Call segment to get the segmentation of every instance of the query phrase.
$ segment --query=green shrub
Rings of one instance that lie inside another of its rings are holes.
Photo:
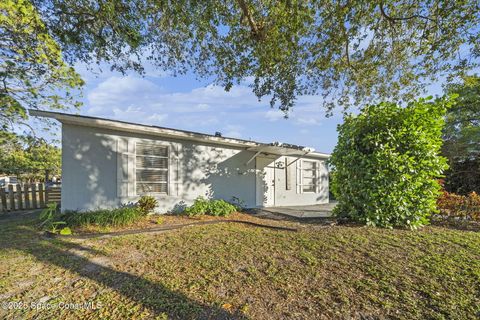
[[[209,210],[209,200],[206,199],[202,197],[198,197],[191,206],[185,208],[184,214],[185,213],[189,216],[193,216],[206,214]]]
[[[194,202],[192,206],[186,208],[184,212],[189,216],[201,215],[206,214],[214,216],[227,216],[237,210],[235,206],[223,200],[208,200],[202,197],[198,197]]]
[[[215,216],[227,216],[232,213],[236,211],[237,209],[235,206],[225,201],[220,199],[221,200],[211,200],[209,203],[208,214]]]
[[[91,225],[96,225],[104,227],[111,226],[124,226],[133,223],[142,217],[143,213],[136,207],[120,207],[122,208],[110,209],[105,209],[82,212],[69,212],[65,214],[65,220],[69,227],[73,227]]]
[[[442,142],[441,136],[446,110],[452,104],[452,99],[442,99],[432,102],[427,98],[409,103],[405,108],[393,103],[383,103],[365,107],[358,116],[349,115],[345,117],[343,124],[338,126],[339,140],[330,160],[333,170],[332,190],[339,203],[334,210],[335,215],[370,225],[385,227],[404,226],[414,228],[427,224],[429,215],[436,212],[436,202],[440,187],[436,178],[440,177],[443,171],[447,168],[446,159],[438,155]]]
[[[146,215],[150,213],[158,206],[158,202],[156,198],[152,196],[143,196],[137,201],[136,205],[140,211],[143,215]]]

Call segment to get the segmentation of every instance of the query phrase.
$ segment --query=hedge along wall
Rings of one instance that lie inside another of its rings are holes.
[[[405,108],[393,103],[382,103],[365,107],[358,116],[349,115],[344,118],[344,123],[338,126],[339,140],[330,160],[333,167],[332,191],[339,203],[333,212],[338,216],[343,217],[369,225],[385,227],[404,226],[414,228],[427,224],[429,215],[436,211],[436,202],[440,187],[437,180],[448,167],[445,157],[439,156],[442,141],[441,136],[446,110],[452,103],[454,97],[446,99],[440,99],[433,101],[430,97],[409,103]]]

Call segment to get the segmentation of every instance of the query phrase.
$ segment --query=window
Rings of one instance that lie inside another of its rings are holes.
[[[168,193],[168,172],[169,168],[168,159],[168,147],[153,144],[141,143],[136,143],[136,194],[151,193]]]
[[[316,192],[317,178],[317,162],[313,161],[311,161],[303,160],[302,165],[302,192]]]

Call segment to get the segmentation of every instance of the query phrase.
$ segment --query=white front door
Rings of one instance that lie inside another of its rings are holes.
[[[256,202],[257,206],[264,207],[275,206],[275,174],[274,159],[262,157],[256,157]]]

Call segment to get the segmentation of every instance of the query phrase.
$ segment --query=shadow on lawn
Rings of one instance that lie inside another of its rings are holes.
[[[298,222],[305,225],[324,226],[328,226],[337,224],[342,223],[337,218],[333,217],[326,217],[304,218],[296,217],[276,212],[269,212],[265,210],[259,209],[246,209],[244,212],[256,218],[269,221],[279,221]]]
[[[82,277],[87,278],[110,288],[140,304],[158,316],[165,315],[169,318],[186,319],[247,319],[243,314],[232,314],[218,307],[202,304],[187,297],[181,293],[175,292],[162,285],[132,274],[116,270],[110,267],[94,262],[83,256],[73,252],[88,252],[99,254],[99,252],[75,243],[58,239],[45,241],[31,226],[26,226],[18,223],[13,226],[7,227],[6,233],[0,230],[3,234],[0,244],[0,249],[8,249],[19,250],[33,256],[40,261],[44,263],[57,266],[75,273]]]
[[[434,226],[446,228],[454,230],[480,232],[480,222],[478,221],[452,221],[446,220],[436,219],[431,221],[431,225]]]

